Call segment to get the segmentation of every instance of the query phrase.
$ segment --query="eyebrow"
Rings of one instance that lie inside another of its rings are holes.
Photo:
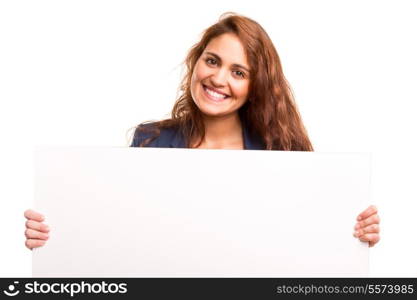
[[[231,66],[241,68],[245,70],[249,73],[250,73],[250,70],[246,67],[240,64],[234,64]],[[215,57],[216,59],[221,61],[222,59],[216,54],[212,52],[206,51],[205,52],[205,53],[211,55]]]

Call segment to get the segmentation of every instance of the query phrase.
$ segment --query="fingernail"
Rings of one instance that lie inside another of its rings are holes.
[[[359,223],[357,223],[354,228],[355,229],[359,229],[360,227]]]
[[[45,230],[48,230],[49,232],[50,228],[48,225],[45,225],[44,229],[45,227]]]
[[[363,217],[359,216],[357,218],[358,221],[362,220],[362,218]]]

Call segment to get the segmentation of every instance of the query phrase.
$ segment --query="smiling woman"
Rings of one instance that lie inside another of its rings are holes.
[[[285,78],[277,51],[266,32],[257,22],[239,15],[228,13],[221,16],[219,21],[204,31],[201,40],[191,48],[185,61],[186,70],[181,87],[182,92],[173,108],[170,119],[149,124],[142,124],[137,127],[132,146],[205,148],[226,149],[252,149],[313,151],[313,149],[292,96],[291,90]]]
[[[211,40],[195,65],[191,82],[191,93],[194,103],[202,114],[203,118],[203,122],[208,123],[208,119],[217,120],[216,123],[220,120],[224,124],[230,123],[239,124],[239,117],[237,113],[247,100],[248,96],[250,79],[249,76],[249,68],[244,48],[237,36],[233,34],[227,33]],[[229,138],[230,143],[226,143],[232,148],[244,149],[242,137],[240,140],[240,131],[236,131],[236,136],[233,140]],[[205,148],[210,148],[207,139],[194,143],[192,147]],[[214,148],[222,148],[212,142]]]
[[[258,23],[246,17],[234,14],[224,14],[220,20],[205,31],[200,41],[191,48],[185,60],[186,71],[181,86],[181,93],[172,110],[171,118],[157,122],[143,123],[137,126],[131,147],[157,147],[223,149],[310,151],[313,149],[295,103],[288,83],[284,76],[279,56],[270,38]],[[371,206],[358,215],[354,236],[372,246],[379,241],[379,217],[375,206]],[[26,225],[26,246],[31,249],[43,245],[48,238],[49,228],[43,224],[43,216],[29,209],[25,214],[28,221]]]

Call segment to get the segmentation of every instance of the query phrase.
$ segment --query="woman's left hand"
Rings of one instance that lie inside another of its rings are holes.
[[[369,247],[373,247],[377,243],[378,243],[380,239],[380,234],[379,236],[380,229],[379,225],[380,221],[380,216],[379,218],[377,207],[372,205],[365,210],[357,217],[357,222],[354,228],[355,232],[354,231],[354,236],[358,238],[363,242],[369,242]]]

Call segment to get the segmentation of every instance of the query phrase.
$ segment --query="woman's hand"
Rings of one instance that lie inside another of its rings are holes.
[[[379,236],[380,229],[379,225],[380,221],[380,217],[378,215],[377,206],[371,205],[365,210],[357,217],[357,222],[354,228],[355,232],[354,231],[354,236],[358,238],[364,242],[369,242],[369,247],[373,247],[377,243],[378,243],[380,239],[380,234]]]
[[[43,246],[49,238],[49,227],[43,223],[45,218],[39,213],[35,211],[31,210],[26,210],[24,214],[25,218],[27,219],[26,224],[26,228],[25,233],[26,239],[25,246],[31,250],[35,248]]]

